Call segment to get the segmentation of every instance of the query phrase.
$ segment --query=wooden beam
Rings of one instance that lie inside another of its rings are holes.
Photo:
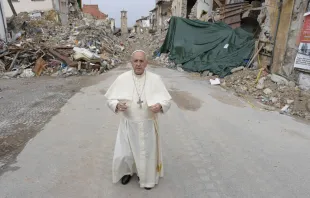
[[[11,0],[7,0],[8,3],[11,9],[14,16],[17,16],[17,14]]]
[[[214,0],[215,3],[220,7],[224,6],[223,5],[219,0]]]
[[[18,51],[13,60],[11,63],[10,67],[9,67],[8,71],[11,71],[15,65],[15,64],[20,53],[20,51]]]
[[[65,62],[66,62],[67,65],[71,67],[77,67],[78,65],[78,63],[70,60],[68,57],[62,55],[53,49],[51,47],[49,50],[50,53],[59,59]]]

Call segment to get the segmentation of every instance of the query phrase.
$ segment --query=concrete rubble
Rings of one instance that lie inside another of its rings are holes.
[[[108,71],[122,62],[124,47],[120,45],[120,39],[113,35],[108,20],[95,20],[92,16],[85,14],[82,18],[77,16],[69,17],[69,23],[66,25],[61,25],[59,15],[55,10],[44,12],[36,12],[37,14],[24,12],[8,20],[8,27],[13,37],[6,43],[2,41],[0,47],[0,78],[24,78],[43,75],[61,76],[82,75],[92,75]]]
[[[167,30],[163,31],[158,31],[154,33],[147,32],[139,33],[133,33],[124,39],[124,45],[126,49],[130,49],[135,50],[140,49],[144,50],[147,54],[149,60],[156,60],[157,63],[166,63],[166,62],[168,58],[166,55],[165,60],[165,62],[162,57],[159,61],[157,52],[163,43],[165,39],[167,32]],[[128,58],[131,54],[131,51],[126,51],[124,52]]]
[[[278,110],[280,113],[285,114],[294,115],[300,117],[305,118],[310,120],[310,92],[300,89],[295,83],[275,74],[269,74],[265,71],[249,69],[244,69],[244,70],[237,72],[222,79],[223,83],[222,82],[221,86],[227,89],[231,89],[235,91],[238,96],[249,98],[254,98],[260,103],[264,105],[267,110]]]

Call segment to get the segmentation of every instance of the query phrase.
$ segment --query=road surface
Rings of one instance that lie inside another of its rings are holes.
[[[160,184],[150,191],[140,189],[136,177],[126,186],[111,183],[111,170],[114,145],[119,118],[108,109],[103,95],[115,78],[126,70],[119,68],[104,74],[106,78],[98,84],[82,89],[71,98],[63,107],[25,147],[17,157],[16,162],[10,165],[0,177],[0,197],[7,198],[35,198],[39,197],[50,198],[82,198],[87,197],[110,198],[152,198],[163,197],[167,198],[182,197],[202,198],[225,197],[247,198],[252,197],[277,197],[281,198],[304,197],[310,197],[310,129],[309,125],[297,121],[290,117],[281,115],[277,112],[267,112],[254,108],[218,87],[212,86],[206,81],[200,80],[188,74],[162,68],[150,68],[156,73],[161,74],[174,100],[169,112],[160,119],[161,132],[163,137],[165,177],[160,180]]]

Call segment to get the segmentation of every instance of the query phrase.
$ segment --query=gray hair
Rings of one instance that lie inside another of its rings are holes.
[[[147,53],[146,55],[145,51],[141,50],[136,50],[131,54],[131,58],[133,58],[133,57],[136,52],[140,52],[144,53],[145,57],[145,60],[147,60]]]

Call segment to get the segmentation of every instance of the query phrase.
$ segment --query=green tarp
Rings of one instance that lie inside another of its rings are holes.
[[[252,34],[240,28],[233,29],[229,26],[222,22],[212,23],[204,22],[196,20],[195,21],[178,17],[172,17],[170,20],[170,24],[164,43],[160,49],[160,53],[166,53],[170,52],[169,58],[177,64],[182,64],[182,68],[187,71],[198,72],[202,72],[207,70],[221,77],[223,77],[229,74],[232,68],[238,67],[244,64],[245,60],[249,59],[254,48],[254,44],[255,42]]]

